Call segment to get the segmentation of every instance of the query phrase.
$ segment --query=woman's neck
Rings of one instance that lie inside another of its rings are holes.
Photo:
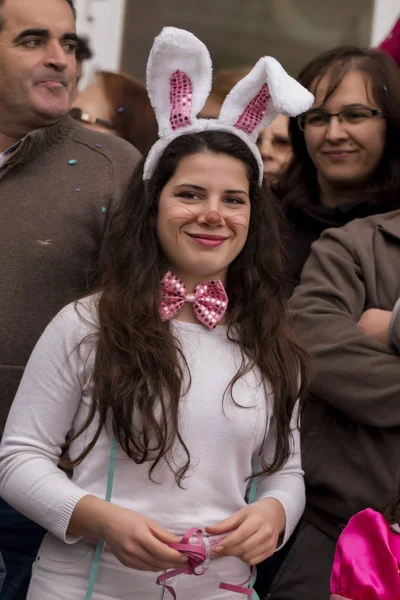
[[[329,182],[319,177],[318,180],[320,191],[319,197],[320,199],[320,204],[324,206],[333,208],[343,204],[349,203],[360,197],[360,187],[346,187],[334,186]]]

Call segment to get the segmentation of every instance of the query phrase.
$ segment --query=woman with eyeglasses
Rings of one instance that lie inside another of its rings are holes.
[[[293,149],[293,157],[279,184],[279,193],[292,227],[292,236],[289,242],[288,274],[293,286],[298,283],[303,266],[309,255],[311,245],[326,228],[341,226],[356,218],[361,218],[400,207],[400,70],[390,56],[375,50],[347,46],[328,51],[318,56],[303,69],[298,80],[315,95],[315,101],[310,111],[290,121],[290,133]]]
[[[363,308],[380,307],[379,301],[389,303],[385,285],[375,296],[363,297],[361,293],[365,276],[357,256],[354,260],[354,280],[348,275],[352,262],[347,255],[344,259],[332,243],[323,256],[316,253],[322,241],[315,245],[313,268],[310,260],[303,272],[302,282],[291,300],[293,321],[299,336],[316,361],[315,376],[302,410],[302,462],[305,473],[307,505],[302,522],[284,549],[258,567],[257,590],[261,599],[267,596],[272,600],[328,600],[330,575],[337,540],[348,519],[358,511],[368,507],[375,497],[374,509],[379,510],[396,499],[387,500],[387,488],[392,489],[388,463],[397,474],[400,469],[398,457],[389,451],[381,453],[387,441],[387,431],[360,426],[342,412],[333,410],[330,404],[331,398],[341,396],[349,411],[353,402],[365,402],[374,392],[366,382],[367,372],[381,389],[380,394],[375,394],[375,404],[386,392],[381,382],[388,378],[387,387],[395,388],[395,384],[379,365],[383,363],[362,349],[354,351],[345,345],[345,324],[358,332],[358,326],[349,307],[351,298],[356,296]],[[374,50],[343,47],[319,55],[302,70],[299,81],[315,95],[312,108],[289,124],[294,155],[280,184],[280,192],[292,226],[287,268],[294,284],[298,283],[302,269],[311,251],[311,244],[328,228],[340,228],[351,221],[400,208],[400,70],[389,56]],[[344,238],[351,249],[359,242],[364,249],[365,264],[370,264],[370,277],[376,282],[381,274],[374,274],[374,261],[360,235],[349,235],[347,226],[328,235]],[[396,264],[388,264],[388,274],[392,268],[391,290],[400,289],[396,279]],[[342,273],[343,289],[332,273]],[[389,247],[394,242],[383,232],[382,236]],[[357,390],[354,395],[347,393],[350,384]],[[382,458],[380,466],[372,459],[377,456]],[[334,305],[334,289],[339,300]],[[324,267],[330,272],[324,279]],[[304,299],[300,307],[296,298]],[[322,273],[316,283],[316,272]],[[314,295],[321,300],[314,303]],[[368,227],[360,225],[361,232]]]

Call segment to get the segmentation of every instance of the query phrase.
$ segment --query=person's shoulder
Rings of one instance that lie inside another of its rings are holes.
[[[104,157],[110,161],[120,161],[134,165],[138,163],[141,157],[140,153],[133,145],[119,137],[102,133],[97,131],[91,130],[81,125],[77,124],[71,134],[71,138],[75,143],[85,145],[88,149],[97,154]]]
[[[99,294],[92,294],[83,298],[70,303],[63,307],[58,313],[50,324],[53,329],[61,329],[69,331],[73,335],[78,335],[79,338],[82,334],[86,335],[97,331],[98,325],[98,304]]]
[[[340,227],[329,228],[324,231],[321,236],[312,246],[313,253],[320,255],[334,251],[342,251],[353,256],[360,256],[373,251],[376,233],[382,231],[400,237],[400,210],[385,213],[381,213],[362,218],[355,219]]]
[[[377,229],[388,227],[397,227],[400,235],[400,210],[397,210],[388,212],[376,214],[367,217],[355,219],[338,229],[338,232],[342,231],[346,234],[357,237],[364,235],[372,234]]]

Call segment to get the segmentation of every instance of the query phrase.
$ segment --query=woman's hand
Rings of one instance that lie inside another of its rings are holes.
[[[258,564],[273,554],[277,548],[279,537],[284,533],[286,521],[286,515],[282,505],[276,498],[266,498],[245,507],[223,521],[214,526],[206,527],[207,534],[218,535],[231,532],[215,549],[214,556],[235,556],[252,565]]]
[[[111,509],[104,525],[102,537],[111,551],[120,561],[125,566],[141,570],[152,571],[160,571],[182,567],[182,563],[187,562],[187,557],[179,552],[168,547],[167,543],[177,543],[181,540],[153,520],[131,510],[118,507],[110,504]]]
[[[386,345],[388,344],[388,332],[392,314],[393,312],[379,309],[367,309],[362,315],[358,322],[358,326],[365,334],[374,338],[379,342]]]
[[[178,551],[169,548],[167,544],[180,542],[180,538],[172,534],[158,523],[134,511],[117,506],[95,497],[89,495],[82,498],[77,504],[72,515],[68,529],[69,535],[82,536],[104,540],[110,550],[124,566],[140,570],[155,572],[182,567],[183,563],[187,562],[187,557]]]

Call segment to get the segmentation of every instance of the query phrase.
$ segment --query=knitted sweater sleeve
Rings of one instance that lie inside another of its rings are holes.
[[[290,454],[286,463],[279,471],[275,473],[260,479],[257,484],[257,500],[272,497],[280,501],[284,508],[286,515],[286,526],[284,536],[281,547],[285,544],[293,532],[303,513],[305,506],[305,493],[304,474],[301,464],[300,439],[300,434],[298,426],[299,416],[299,404],[298,402],[292,415],[291,426]],[[275,450],[277,437],[276,424],[276,419],[272,417],[265,447],[264,459],[268,464],[272,461]]]
[[[0,448],[0,496],[19,511],[67,543],[73,543],[77,539],[68,537],[66,532],[71,515],[77,503],[87,492],[76,485],[57,466],[63,444],[71,427],[82,397],[82,390],[85,383],[86,343],[80,344],[90,332],[87,322],[71,304],[62,310],[47,327],[38,342],[29,360],[9,415]]]

